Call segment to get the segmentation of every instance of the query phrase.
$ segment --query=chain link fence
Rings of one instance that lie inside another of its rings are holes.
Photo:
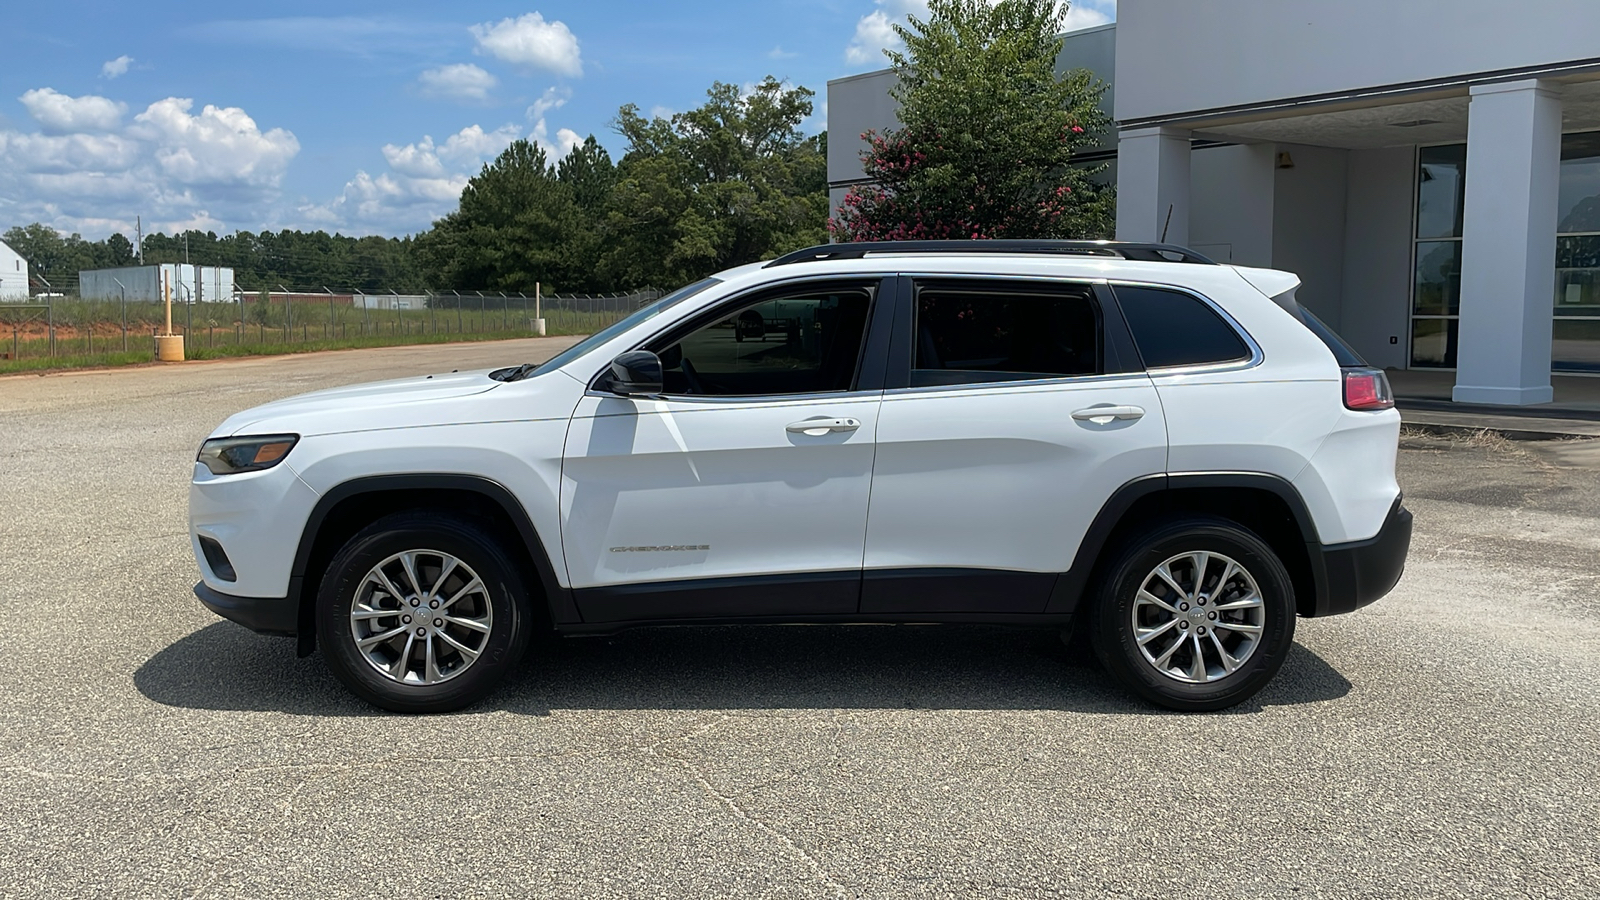
[[[269,290],[236,293],[229,301],[172,302],[172,333],[185,335],[185,351],[190,358],[282,352],[287,344],[305,350],[494,338],[527,337],[536,334],[535,320],[543,318],[547,335],[587,334],[599,330],[661,296],[660,290],[642,290],[624,294],[532,296],[520,293],[446,290],[415,294],[325,291],[319,292]],[[68,296],[42,296],[23,302],[0,302],[0,371],[6,361],[57,360],[79,364],[134,362],[154,358],[154,336],[166,330],[165,305],[159,302]]]

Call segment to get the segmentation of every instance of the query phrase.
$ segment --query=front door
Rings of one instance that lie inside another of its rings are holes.
[[[1078,544],[1110,495],[1129,480],[1166,471],[1167,436],[1162,407],[1149,377],[1143,372],[1118,313],[1092,285],[1060,281],[989,278],[914,279],[909,286],[910,321],[897,338],[910,349],[896,353],[902,385],[886,391],[879,421],[865,560],[862,613],[1043,613],[1058,575],[1072,567]]]
[[[660,398],[626,398],[591,392],[581,401],[568,432],[561,488],[564,549],[569,576],[585,622],[844,614],[856,612],[881,389],[861,384],[858,370],[880,285],[876,280],[805,283],[735,299],[645,345],[662,357],[666,386]]]

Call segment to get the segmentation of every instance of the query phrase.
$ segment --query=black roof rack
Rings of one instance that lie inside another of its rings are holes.
[[[1098,256],[1136,261],[1173,262],[1214,265],[1214,261],[1185,247],[1162,243],[1108,241],[999,239],[995,240],[928,240],[838,243],[813,247],[783,255],[767,263],[766,267],[825,260],[860,259],[870,254],[904,254],[927,253],[977,254],[981,253]]]

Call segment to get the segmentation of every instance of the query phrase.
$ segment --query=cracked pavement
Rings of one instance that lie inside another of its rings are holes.
[[[1049,632],[977,627],[678,628],[572,640],[545,647],[486,704],[456,715],[410,718],[382,714],[344,694],[318,656],[298,661],[290,641],[258,636],[206,613],[188,592],[197,577],[185,535],[186,484],[195,447],[229,413],[279,396],[357,381],[544,358],[567,343],[553,340],[372,350],[0,379],[0,651],[8,676],[0,712],[0,896],[1052,897],[1581,896],[1600,879],[1600,795],[1592,774],[1600,749],[1600,442],[1530,444],[1407,436],[1400,475],[1418,522],[1408,574],[1391,597],[1351,616],[1299,622],[1296,647],[1277,680],[1252,703],[1222,714],[1178,716],[1136,703]]]

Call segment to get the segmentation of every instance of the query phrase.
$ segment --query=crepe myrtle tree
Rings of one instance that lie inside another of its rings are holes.
[[[924,239],[1056,238],[1109,238],[1114,224],[1114,191],[1091,180],[1105,168],[1072,164],[1074,151],[1096,145],[1110,124],[1098,101],[1106,88],[1083,69],[1057,74],[1055,66],[1067,4],[1051,0],[931,0],[926,20],[910,16],[907,25],[894,25],[906,51],[885,51],[899,80],[890,93],[900,103],[899,128],[865,132],[864,170],[871,183],[852,188],[828,225],[834,239],[865,241]]]

